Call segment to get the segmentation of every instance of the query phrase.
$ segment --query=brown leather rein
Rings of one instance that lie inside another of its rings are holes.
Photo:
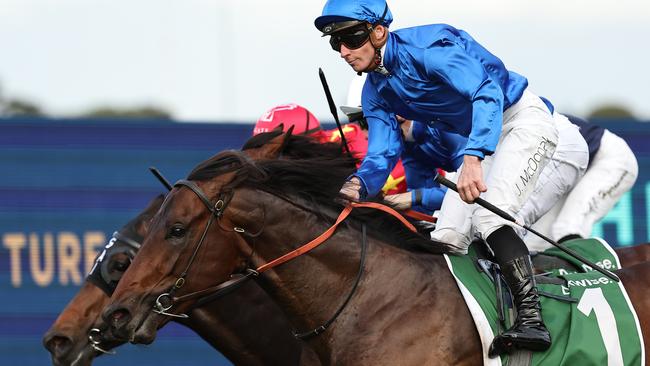
[[[187,318],[187,314],[176,314],[167,312],[174,304],[196,298],[201,298],[190,308],[192,309],[202,306],[238,288],[250,279],[260,274],[309,252],[322,244],[332,236],[338,227],[350,214],[354,208],[370,208],[383,211],[393,216],[402,222],[409,230],[416,232],[415,227],[396,211],[389,207],[378,203],[366,202],[359,203],[353,202],[344,207],[334,224],[313,240],[284,255],[254,269],[248,267],[245,274],[236,274],[229,280],[211,287],[179,296],[173,296],[178,289],[182,288],[186,281],[187,272],[195,259],[206,237],[210,227],[215,218],[219,221],[231,198],[222,194],[214,205],[198,186],[193,182],[186,180],[179,180],[173,187],[186,187],[193,191],[204,204],[211,213],[204,230],[185,269],[176,280],[173,286],[169,291],[158,296],[155,306],[153,311],[159,314],[174,317]],[[365,225],[362,225],[362,257],[356,281],[351,292],[332,318],[326,323],[311,331],[303,333],[294,333],[295,336],[302,339],[322,333],[336,318],[350,299],[360,280],[365,256],[366,238]],[[247,234],[246,230],[235,226],[234,231],[243,234]],[[261,233],[247,235],[256,236]]]

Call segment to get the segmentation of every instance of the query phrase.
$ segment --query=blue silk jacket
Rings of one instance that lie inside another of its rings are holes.
[[[436,129],[425,124],[413,121],[412,132],[414,141],[405,143],[402,159],[406,177],[407,187],[412,194],[413,209],[430,214],[441,207],[442,201],[447,189],[435,182],[436,168],[451,172],[456,171],[463,162],[463,152],[467,142],[467,138],[456,134]]]
[[[468,138],[463,150],[463,155],[473,155],[481,158],[494,152],[501,132],[503,111],[519,100],[528,83],[525,77],[507,70],[501,61],[490,53],[465,32],[444,24],[435,24],[397,30],[390,33],[384,49],[383,65],[387,73],[371,72],[364,85],[362,97],[363,112],[369,124],[369,144],[368,153],[356,174],[363,183],[362,196],[373,196],[378,193],[404,148],[400,129],[394,115],[398,114],[410,120],[425,121],[438,129],[459,134]]]

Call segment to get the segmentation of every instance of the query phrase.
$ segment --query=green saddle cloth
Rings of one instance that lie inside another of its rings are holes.
[[[543,319],[551,334],[553,344],[546,352],[535,352],[522,364],[539,365],[581,365],[645,365],[645,358],[642,336],[638,319],[622,283],[618,283],[583,264],[557,248],[552,248],[542,254],[558,257],[574,264],[574,268],[562,268],[554,269],[551,276],[562,280],[559,284],[538,283],[539,290],[544,293],[572,299],[572,303],[547,296],[541,296],[541,302]],[[489,276],[476,265],[477,253],[472,246],[466,256],[445,256],[473,317],[482,341],[485,365],[507,365],[515,363],[508,355],[491,359],[487,357],[487,351],[494,335],[504,331],[504,325],[500,324],[496,304],[495,287]],[[578,239],[563,244],[600,266],[612,270],[620,269],[618,257],[608,244],[598,239]],[[505,313],[505,329],[511,325],[514,311],[506,300]],[[517,357],[516,365],[522,365],[521,357]]]

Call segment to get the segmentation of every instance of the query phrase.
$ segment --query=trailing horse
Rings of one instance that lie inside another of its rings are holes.
[[[109,301],[109,297],[106,291],[120,279],[123,272],[130,263],[132,253],[137,251],[146,231],[147,222],[152,218],[163,202],[164,196],[160,195],[153,199],[143,211],[119,230],[119,237],[114,236],[112,240],[113,253],[108,254],[102,261],[104,268],[96,269],[104,272],[108,279],[102,288],[89,281],[85,281],[80,290],[59,315],[53,324],[43,337],[43,345],[50,352],[53,365],[90,365],[93,358],[102,353],[88,340],[92,328],[106,328],[101,326],[101,321],[98,316]],[[104,337],[101,343],[95,346],[106,351],[125,342]]]

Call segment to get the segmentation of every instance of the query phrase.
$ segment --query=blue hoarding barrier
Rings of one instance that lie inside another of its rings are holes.
[[[0,120],[0,242],[0,287],[3,301],[0,309],[0,365],[45,365],[49,363],[49,355],[41,345],[41,337],[78,289],[99,249],[105,245],[111,234],[140,212],[151,199],[165,190],[147,169],[156,165],[171,182],[183,178],[199,162],[224,149],[237,148],[250,136],[251,125],[178,123],[155,121],[115,121],[17,120]],[[201,364],[228,365],[226,360],[191,331],[176,324],[171,324],[160,332],[159,338],[153,345],[145,347],[123,346],[117,356],[101,357],[96,364],[142,365],[155,360],[157,365]]]

